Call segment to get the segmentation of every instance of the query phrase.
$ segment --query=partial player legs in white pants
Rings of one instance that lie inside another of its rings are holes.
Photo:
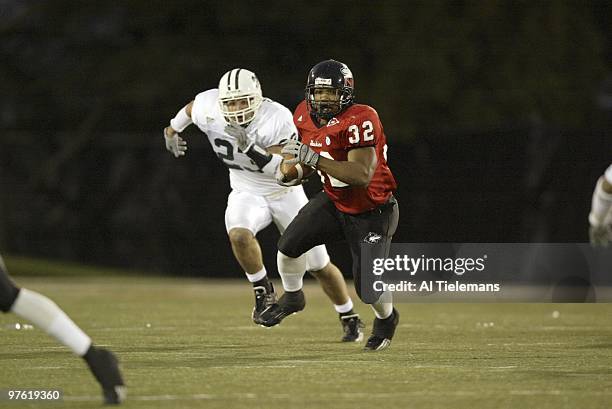
[[[266,197],[244,192],[232,191],[228,198],[228,204],[225,215],[226,227],[234,255],[241,266],[250,282],[255,283],[254,286],[259,286],[267,280],[267,272],[263,262],[260,246],[255,236],[261,230],[266,227],[273,221],[281,234],[308,200],[301,186],[281,191],[277,194]],[[300,281],[299,288],[301,289],[302,278],[306,271],[310,271],[319,281],[324,291],[333,303],[336,311],[343,313],[352,310],[352,302],[342,275],[338,268],[330,262],[325,246],[317,246],[308,252],[297,267],[301,272],[292,279]],[[295,283],[289,285],[296,287]]]
[[[0,256],[0,310],[4,312],[11,312],[29,321],[67,347],[85,360],[93,374],[102,387],[105,403],[118,404],[125,398],[125,387],[118,366],[117,360],[111,352],[102,348],[93,347],[91,340],[68,316],[56,303],[40,293],[23,288],[18,288],[9,277],[2,259]]]

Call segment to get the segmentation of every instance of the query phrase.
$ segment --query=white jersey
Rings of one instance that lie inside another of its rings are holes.
[[[239,151],[236,146],[236,139],[225,132],[226,123],[218,104],[218,89],[211,89],[197,95],[192,106],[191,116],[193,123],[197,125],[200,130],[206,134],[211,145],[216,154],[229,169],[230,185],[233,190],[247,192],[258,195],[269,195],[287,189],[277,183],[274,174],[276,166],[265,166],[263,171],[245,154]],[[297,130],[293,122],[292,113],[284,106],[265,97],[253,120],[246,129],[247,133],[255,139],[255,143],[264,148],[279,144],[284,139],[288,139],[297,134]]]

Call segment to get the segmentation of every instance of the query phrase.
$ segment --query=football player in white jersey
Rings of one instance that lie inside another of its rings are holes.
[[[293,186],[279,186],[275,175],[283,157],[272,153],[280,153],[281,142],[297,135],[291,112],[282,105],[262,96],[261,86],[255,74],[247,69],[235,68],[221,76],[218,88],[199,93],[194,100],[181,109],[164,130],[165,147],[178,159],[187,151],[186,142],[178,135],[192,123],[205,133],[214,151],[229,171],[229,179],[232,190],[228,197],[225,219],[226,228],[234,255],[252,284],[255,294],[255,305],[252,315],[253,322],[260,324],[260,313],[277,301],[274,290],[263,264],[261,249],[255,235],[273,221],[281,234],[308,200],[301,185]],[[341,273],[331,261],[324,245],[311,249],[304,259],[304,270],[313,274],[319,281],[324,291],[334,304],[335,310],[339,313],[344,332],[342,340],[346,342],[362,341],[362,322],[353,310],[353,304]]]
[[[598,180],[592,198],[591,210],[589,216],[590,232],[590,240],[592,245],[607,246],[612,239],[612,165],[610,165],[602,176]]]

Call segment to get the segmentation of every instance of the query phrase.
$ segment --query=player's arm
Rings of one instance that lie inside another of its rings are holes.
[[[321,156],[312,150],[308,145],[296,140],[289,140],[284,146],[281,152],[284,155],[293,155],[294,159],[286,160],[286,164],[301,163],[320,170],[352,186],[367,186],[371,180],[375,171],[377,164],[377,158],[374,146],[357,147],[350,150],[346,161],[338,161],[329,159]]]
[[[239,125],[236,123],[231,122],[225,126],[225,132],[236,140],[236,145],[238,150],[250,158],[258,167],[262,171],[273,162],[273,156],[268,149],[259,145],[260,141],[257,140],[257,130],[249,134],[244,126]]]
[[[170,125],[164,129],[164,137],[167,151],[168,150],[177,158],[184,155],[186,150],[187,150],[186,143],[179,135],[183,130],[193,123],[191,116],[194,101],[191,101],[177,113],[175,117],[170,121]]]
[[[589,214],[590,234],[590,240],[592,244],[599,245],[607,245],[611,232],[609,231],[610,227],[605,225],[606,218],[612,208],[612,164],[603,176],[598,179],[592,198],[591,209]]]
[[[369,184],[375,172],[377,164],[377,159],[376,152],[374,147],[363,147],[350,150],[348,153],[347,161],[339,161],[333,160],[323,157],[319,157],[317,168],[322,171],[335,178],[352,186],[364,187]]]

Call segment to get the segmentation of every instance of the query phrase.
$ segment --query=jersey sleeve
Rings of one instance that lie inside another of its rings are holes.
[[[275,114],[275,124],[274,131],[263,142],[266,147],[277,145],[279,145],[281,141],[297,137],[297,130],[294,124],[291,112],[285,107],[279,104],[276,104],[279,108]]]
[[[212,89],[200,93],[195,97],[191,112],[191,119],[195,125],[199,126],[205,123],[207,114],[210,115],[211,105],[215,103],[217,99],[218,91],[217,89]]]
[[[368,107],[361,111],[348,122],[344,134],[344,144],[347,151],[355,148],[368,147],[372,147],[377,145],[383,133],[382,125],[376,111],[370,107]]]

